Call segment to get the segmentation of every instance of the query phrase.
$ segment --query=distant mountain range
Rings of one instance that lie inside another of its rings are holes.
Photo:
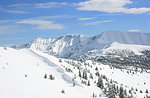
[[[111,47],[114,42],[115,42],[119,43],[117,44],[118,49],[122,47],[123,46],[118,44],[123,44],[128,48],[133,46],[135,48],[131,48],[130,51],[138,49],[134,46],[132,45],[143,45],[150,46],[150,34],[148,33],[143,33],[125,32],[114,31],[110,31],[108,32],[104,32],[96,36],[90,37],[88,38],[82,35],[67,35],[56,38],[46,38],[48,39],[42,38],[38,38],[34,39],[31,43],[28,44],[28,48],[29,47],[33,49],[39,50],[45,53],[47,53],[53,55],[57,57],[73,59],[82,59],[80,58],[88,54],[88,56],[96,56],[102,54],[104,49],[107,48]],[[129,46],[124,44],[132,44]],[[146,47],[147,50],[147,48],[149,49],[150,47]],[[144,46],[140,46],[141,48]]]

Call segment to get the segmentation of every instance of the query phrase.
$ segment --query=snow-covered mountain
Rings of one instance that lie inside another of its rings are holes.
[[[150,46],[141,45],[129,44],[122,44],[117,42],[113,42],[109,47],[102,49],[102,54],[107,55],[113,53],[113,51],[120,51],[120,55],[122,52],[122,55],[124,50],[125,50],[129,52],[132,52],[136,55],[143,55],[142,51],[149,50],[150,50]],[[132,53],[128,53],[126,54],[130,54]],[[124,54],[124,56],[128,56],[126,55]]]
[[[120,98],[150,98],[150,74],[150,43],[149,34],[140,33],[122,32],[112,31],[114,32],[105,32],[99,35],[92,37],[88,38],[82,35],[70,35],[62,36],[58,38],[50,38],[46,39],[42,38],[36,38],[30,43],[26,45],[22,46],[14,46],[13,48],[5,47],[0,47],[0,86],[0,97],[5,98],[56,98]]]
[[[42,38],[37,38],[32,41],[29,45],[30,48],[42,51],[42,52],[46,53],[59,57],[63,58],[78,59],[83,55],[84,55],[92,51],[93,52],[98,50],[98,51],[109,46],[114,42],[116,42],[124,44],[128,44],[145,45],[150,45],[150,34],[146,33],[142,33],[124,32],[114,31],[110,31],[108,32],[104,32],[99,35],[92,37],[87,38],[81,35],[68,35],[53,39],[53,38],[46,39]]]
[[[144,33],[130,32],[126,32],[114,31],[110,31],[108,32],[104,32],[100,35],[98,40],[100,44],[101,43],[104,43],[109,44],[107,43],[117,42],[125,44],[130,44],[145,45],[150,45],[150,41],[149,37],[150,39],[150,34],[148,33]]]
[[[73,47],[80,43],[81,42],[87,38],[82,35],[65,35],[67,36],[62,36],[58,38],[50,38],[46,39],[42,38],[37,38],[32,41],[29,45],[30,48],[42,51],[43,52],[56,56],[60,57],[64,57],[66,51],[68,52],[73,49],[70,48]]]
[[[95,57],[103,55],[115,55],[127,57],[130,56],[140,55],[144,55],[144,53],[142,52],[146,51],[150,51],[150,46],[141,45],[129,44],[123,44],[116,42],[111,43],[110,45],[108,45],[102,49],[98,50],[99,49],[89,51],[83,55],[82,54],[82,58],[84,56],[88,58],[89,59],[95,58]],[[87,59],[85,58],[84,58],[82,59]]]

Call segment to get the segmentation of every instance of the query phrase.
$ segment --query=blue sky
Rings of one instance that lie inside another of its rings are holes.
[[[71,34],[82,34],[87,36],[91,36],[100,34],[101,32],[108,31],[116,30],[121,31],[137,32],[141,32],[150,33],[150,0],[3,0],[3,2],[0,2],[0,45],[8,45],[29,43],[31,41],[36,37],[42,37],[46,38],[50,37],[54,38],[62,35]]]

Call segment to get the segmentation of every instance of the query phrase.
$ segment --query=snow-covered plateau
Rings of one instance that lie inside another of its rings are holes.
[[[9,47],[0,47],[0,97],[3,98],[150,98],[150,39],[150,34],[146,33],[120,32],[116,31],[112,31],[110,32],[104,32],[99,35],[92,37],[86,37],[82,35],[67,35],[56,38],[36,38],[30,43],[25,46],[17,47],[13,48]]]

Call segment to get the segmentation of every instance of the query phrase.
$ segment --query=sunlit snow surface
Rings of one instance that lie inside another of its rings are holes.
[[[91,98],[94,91],[95,94],[99,94],[102,92],[95,86],[86,86],[81,84],[76,81],[77,86],[73,87],[72,83],[72,79],[74,75],[66,72],[64,70],[60,65],[61,65],[58,59],[49,55],[47,55],[37,51],[32,51],[28,49],[24,49],[16,50],[8,47],[6,51],[2,46],[0,49],[0,98]],[[46,79],[44,78],[44,74],[50,75],[51,73],[54,77],[55,75],[55,80]],[[65,94],[61,93],[62,89],[65,91]],[[68,64],[64,63],[62,64],[68,66],[66,65]]]
[[[98,78],[95,78],[95,75],[93,80],[89,80],[91,81],[91,85],[89,86],[82,84],[80,80],[80,77],[78,77],[78,70],[71,65],[63,61],[66,59],[62,59],[62,62],[59,62],[59,58],[46,54],[36,50],[32,50],[27,48],[25,49],[19,49],[7,48],[5,51],[4,47],[0,47],[0,98],[91,98],[93,93],[97,95],[98,98],[102,98],[106,98],[102,91],[98,88],[94,82]],[[89,63],[92,67],[87,66],[86,68],[94,75],[95,73],[95,68],[96,66],[99,70],[100,68],[99,73],[106,76],[108,78],[118,82],[117,83],[118,86],[123,86],[127,91],[132,88],[136,89],[137,87],[138,91],[137,90],[136,94],[133,94],[135,98],[144,98],[145,95],[146,97],[146,92],[145,94],[146,89],[150,91],[150,74],[145,72],[142,73],[138,72],[135,74],[128,74],[126,69],[125,68],[122,72],[120,69],[111,68],[107,65],[105,65],[97,63],[93,65],[91,60],[85,62]],[[105,51],[109,51],[109,49],[119,48],[120,45],[125,48],[131,49],[136,47],[135,52],[139,53],[138,52],[138,47],[140,50],[142,46],[136,46],[132,45],[132,48],[130,45],[126,45],[117,43],[113,43],[110,47],[105,49]],[[50,75],[51,73],[54,77],[55,75],[55,80],[45,79],[44,76],[45,74]],[[73,79],[76,74],[77,78],[75,80],[76,87],[73,87]],[[73,70],[73,73],[70,73],[65,70],[65,68],[69,68]],[[64,90],[65,94],[61,93],[62,90]],[[145,46],[145,48],[150,48],[146,46]],[[85,65],[81,67],[85,68]],[[140,93],[140,89],[142,92],[144,93]],[[102,97],[99,97],[99,95],[102,95]],[[78,61],[73,61],[76,62]]]

